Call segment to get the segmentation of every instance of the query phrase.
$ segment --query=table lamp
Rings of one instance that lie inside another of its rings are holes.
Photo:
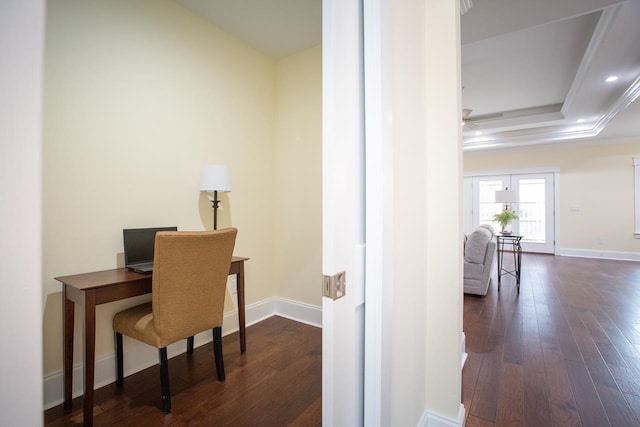
[[[495,203],[503,203],[504,208],[502,212],[494,215],[493,220],[499,223],[502,228],[501,232],[505,235],[511,234],[510,225],[513,220],[519,219],[519,217],[516,213],[510,206],[510,204],[519,202],[519,194],[517,190],[509,190],[508,187],[503,190],[495,192]]]
[[[217,212],[219,205],[218,192],[230,192],[231,190],[227,167],[223,165],[206,165],[203,170],[200,188],[200,191],[209,193],[213,192],[212,206],[214,211],[213,222],[213,229],[217,230]]]
[[[519,194],[517,190],[509,190],[507,186],[504,190],[495,191],[495,203],[504,203],[504,211],[510,208],[509,204],[516,203],[519,201]]]

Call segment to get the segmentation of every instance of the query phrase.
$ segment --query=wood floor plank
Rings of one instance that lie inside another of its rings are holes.
[[[464,384],[469,388],[474,389],[476,385],[478,379],[479,373],[482,363],[482,354],[470,351],[469,350],[462,374]]]
[[[471,415],[467,418],[465,426],[468,427],[491,427],[495,425],[493,422],[490,422],[480,418]]]
[[[588,369],[581,363],[570,360],[565,362],[578,412],[583,426],[604,427],[610,425],[604,409],[600,403],[597,391],[589,375]]]
[[[546,349],[543,349],[543,355],[546,375],[549,392],[549,396],[553,422],[558,425],[569,426],[580,425],[580,418],[578,414],[570,382],[562,354],[558,351]]]
[[[607,387],[603,385],[596,385],[598,393],[606,412],[611,425],[617,427],[636,427],[640,425],[640,417],[637,416],[631,408],[624,394],[622,393],[616,388]]]
[[[157,365],[127,377],[123,386],[112,384],[96,390],[96,407],[94,422],[96,426],[211,426],[216,425],[259,426],[320,426],[322,421],[321,390],[321,329],[274,316],[247,328],[247,352],[241,355],[238,350],[238,334],[234,333],[223,338],[226,381],[221,383],[216,378],[213,351],[210,344],[196,348],[193,355],[182,354],[169,360],[169,366],[172,397],[172,414],[162,414],[161,407],[159,374]],[[71,411],[66,411],[60,406],[45,411],[45,427],[82,425],[82,398],[76,398]]]
[[[503,359],[504,363],[510,363],[522,365],[523,361],[523,326],[522,313],[517,313],[510,319],[506,329]]]
[[[496,425],[507,426],[519,426],[523,425],[523,368],[520,364],[505,363],[503,369],[499,391],[496,419]]]
[[[322,424],[322,399],[319,397],[310,405],[299,415],[286,426],[292,427],[296,426],[305,427],[320,427]]]
[[[621,356],[626,357],[635,357],[640,358],[640,353],[636,347],[627,338],[617,326],[613,325],[614,326],[606,326],[605,331],[617,351]]]
[[[640,395],[640,375],[632,369],[628,367],[622,367],[615,365],[611,365],[607,364],[617,384],[619,390],[624,393],[632,394],[636,395]]]
[[[624,397],[628,404],[630,409],[631,410],[633,415],[638,422],[637,425],[640,425],[640,396],[632,395],[628,394],[624,394]]]
[[[617,385],[608,366],[600,354],[599,353],[583,352],[583,358],[588,369],[591,378],[594,384],[613,388],[617,388]]]
[[[484,298],[465,296],[464,327],[467,342],[474,346],[474,363],[463,371],[463,401],[467,410],[467,425],[492,426],[502,425],[547,426],[585,426],[589,425],[640,426],[640,303],[640,263],[608,260],[547,256],[527,253],[523,255],[520,295],[506,284],[499,293],[492,285]],[[522,411],[518,418],[514,398],[505,388],[517,389],[518,369],[521,369]],[[519,350],[516,343],[523,344]]]
[[[502,371],[502,345],[493,347],[491,353],[483,355],[483,359],[478,378],[469,414],[495,423],[495,418],[498,402],[498,392]]]
[[[524,425],[535,427],[551,425],[552,421],[551,411],[542,350],[539,345],[532,345],[525,348],[524,354],[523,385],[524,404],[523,411],[523,417]]]

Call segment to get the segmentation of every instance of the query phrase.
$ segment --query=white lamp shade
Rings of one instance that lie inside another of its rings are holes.
[[[206,165],[203,170],[201,182],[200,191],[211,192],[217,191],[220,192],[230,192],[231,190],[227,167],[223,165]]]
[[[495,192],[495,203],[517,203],[519,200],[519,195],[517,190],[503,190]]]

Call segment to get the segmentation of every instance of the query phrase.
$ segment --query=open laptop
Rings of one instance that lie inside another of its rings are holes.
[[[158,231],[177,231],[177,227],[159,227],[155,228],[123,229],[125,267],[139,273],[149,273],[153,271],[154,248],[155,240],[155,236]]]

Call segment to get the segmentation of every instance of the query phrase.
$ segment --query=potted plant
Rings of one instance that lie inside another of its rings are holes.
[[[511,234],[511,230],[507,231],[507,228],[513,220],[519,219],[519,216],[515,212],[515,211],[509,208],[506,208],[500,213],[494,215],[493,220],[499,223],[501,227],[501,234]]]

